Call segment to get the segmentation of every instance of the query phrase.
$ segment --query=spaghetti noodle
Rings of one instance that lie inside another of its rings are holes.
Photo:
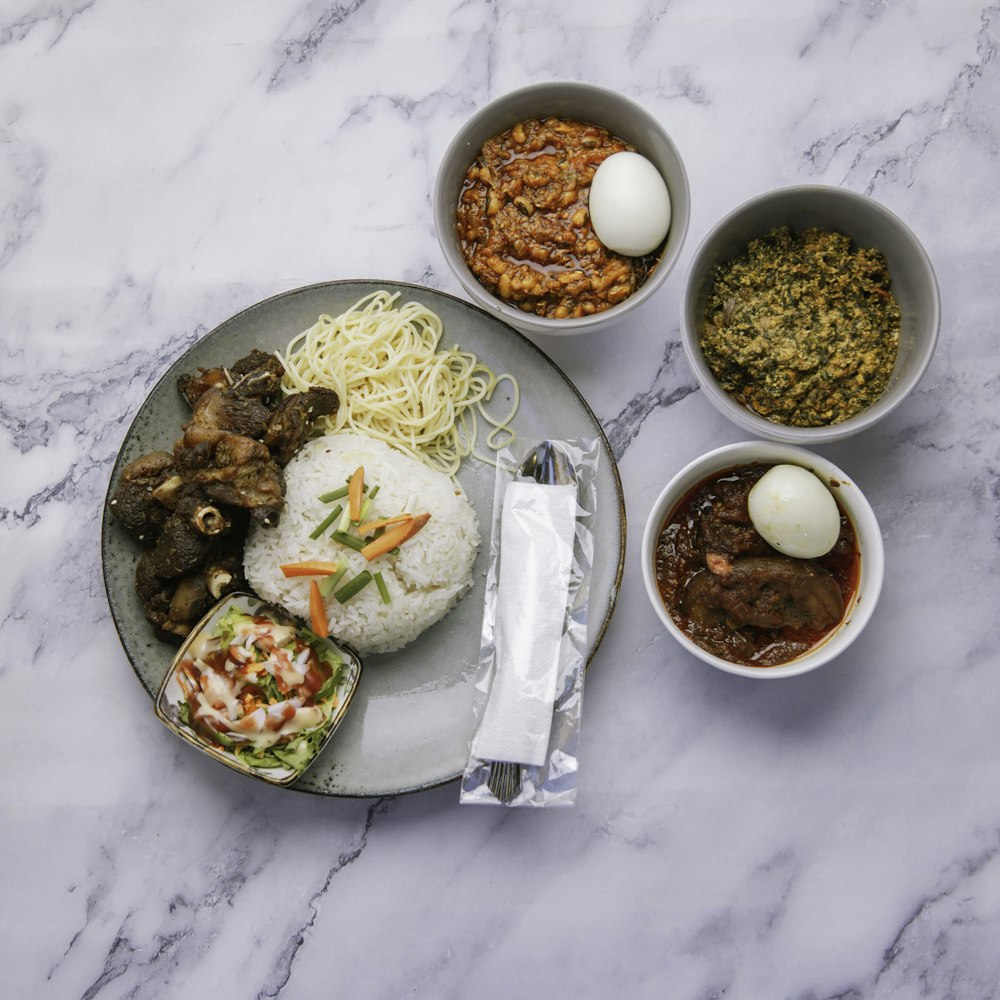
[[[317,419],[316,428],[327,433],[349,427],[391,444],[437,470],[454,475],[467,455],[492,463],[494,459],[475,453],[479,416],[492,427],[484,442],[494,452],[511,443],[516,435],[509,425],[519,405],[519,386],[512,374],[497,375],[473,354],[456,348],[439,350],[443,329],[442,320],[428,308],[412,301],[395,308],[400,292],[375,291],[335,318],[323,314],[314,325],[292,339],[281,357],[286,372],[282,384],[285,393],[304,391],[313,385],[335,389],[342,402],[337,414]],[[512,403],[509,412],[498,420],[484,407],[504,380],[511,384]]]

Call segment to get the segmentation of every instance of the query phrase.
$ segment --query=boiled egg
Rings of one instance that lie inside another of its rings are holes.
[[[666,237],[671,222],[671,204],[668,189],[658,170],[649,160],[637,153],[626,151],[610,155],[599,165],[591,183],[589,206],[591,221],[597,237],[608,249],[626,256],[642,256],[655,250]]]
[[[749,516],[758,533],[774,548],[786,555],[799,558],[816,558],[829,552],[836,543],[840,530],[840,512],[832,493],[816,475],[801,466],[782,464],[770,468],[752,488],[748,497]]]

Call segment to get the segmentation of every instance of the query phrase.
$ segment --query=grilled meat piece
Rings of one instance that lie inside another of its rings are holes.
[[[168,615],[169,622],[178,629],[167,626],[166,630],[184,636],[222,596],[246,586],[242,570],[242,555],[229,554],[210,559],[204,567],[183,576],[178,582],[171,598]]]
[[[230,529],[231,521],[224,510],[214,504],[200,487],[187,486],[175,509],[178,514],[186,520],[189,528],[197,534],[210,537],[222,535]]]
[[[213,602],[226,594],[237,590],[246,589],[248,585],[243,570],[243,534],[237,543],[213,553],[206,563],[204,573],[205,585]]]
[[[339,397],[331,390],[316,388],[281,401],[282,362],[274,355],[255,350],[229,367],[205,368],[177,378],[178,388],[192,406],[192,415],[172,453],[156,451],[126,466],[111,504],[115,516],[149,545],[136,566],[136,590],[147,617],[161,635],[170,638],[185,637],[212,603],[225,594],[247,586],[242,567],[244,542],[250,516],[265,526],[276,524],[285,501],[282,469],[303,442],[315,417],[337,412]]]
[[[230,381],[225,368],[218,367],[210,369],[200,368],[196,373],[180,375],[177,379],[178,389],[193,408],[199,399],[208,389],[212,388],[223,391],[229,387]]]
[[[176,578],[200,565],[211,548],[211,540],[206,536],[194,530],[189,519],[179,512],[173,512],[165,523],[150,554],[148,567],[150,572],[161,579],[171,579]]]
[[[177,576],[164,577],[158,574],[164,571],[172,572],[175,567],[169,563],[164,565],[164,551],[148,550],[141,556],[136,569],[136,589],[147,618],[165,638],[185,637],[201,617],[221,596],[246,587],[242,566],[243,533],[231,536],[220,536],[206,541],[206,551],[199,564]]]
[[[170,622],[187,626],[188,629],[203,616],[214,603],[207,589],[204,572],[199,570],[185,575],[178,582],[171,599],[168,614]]]
[[[833,576],[822,567],[807,561],[781,556],[751,557],[733,560],[722,573],[708,569],[697,572],[686,585],[682,602],[685,613],[693,620],[705,625],[724,622],[733,629],[746,625],[768,628],[788,627],[822,629],[837,623],[843,615],[844,607],[841,592]]]
[[[152,545],[156,535],[169,516],[169,510],[154,496],[154,492],[174,475],[174,458],[169,452],[155,451],[134,460],[126,466],[122,472],[117,489],[111,501],[112,514],[142,541]]]
[[[139,559],[136,569],[136,588],[147,619],[154,625],[159,633],[168,638],[186,637],[193,623],[184,626],[171,620],[171,607],[178,584],[176,580],[170,580],[159,577],[154,570],[155,561],[153,550],[147,550]]]
[[[276,355],[255,349],[229,367],[200,368],[194,373],[180,375],[177,380],[178,389],[193,408],[208,389],[232,393],[241,398],[254,398],[269,406],[274,404],[280,396],[280,383],[285,370]]]
[[[270,409],[253,396],[243,397],[232,390],[224,391],[211,387],[203,393],[194,405],[191,422],[206,427],[214,428],[257,439],[262,438],[272,414]]]
[[[276,355],[255,349],[228,369],[232,382],[230,391],[243,398],[255,398],[270,406],[275,405],[281,396],[280,384],[284,374],[284,367]]]
[[[277,523],[284,500],[284,479],[265,444],[247,437],[189,423],[183,437],[175,444],[174,455],[177,469],[187,482],[199,484],[210,498],[218,503],[249,509],[260,524],[269,525]]]
[[[127,465],[122,473],[122,479],[127,481],[140,480],[146,481],[154,479],[158,482],[163,480],[173,474],[173,456],[167,451],[153,451],[134,460]]]
[[[135,578],[137,595],[144,606],[154,603],[158,594],[164,591],[168,592],[172,591],[171,585],[155,573],[153,551],[151,549],[144,551],[137,562]],[[169,605],[169,592],[165,602]]]
[[[202,596],[204,589],[200,582],[201,574],[196,571],[176,581],[166,581],[161,589],[153,594],[143,605],[146,618],[155,628],[160,637],[175,642],[186,637],[194,626],[211,605],[211,601],[205,603]]]
[[[267,424],[263,439],[278,464],[282,467],[288,463],[305,440],[315,419],[321,416],[335,415],[339,408],[339,398],[335,390],[319,387],[313,387],[304,392],[285,397],[274,412]]]

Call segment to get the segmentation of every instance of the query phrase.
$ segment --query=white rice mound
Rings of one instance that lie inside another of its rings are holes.
[[[392,601],[385,605],[374,581],[343,605],[332,595],[325,601],[332,636],[351,644],[360,653],[381,653],[399,649],[443,617],[471,586],[473,565],[480,540],[476,514],[456,481],[380,441],[357,432],[340,432],[308,441],[285,468],[286,500],[277,528],[251,527],[245,548],[244,567],[248,582],[262,598],[279,604],[309,622],[309,577],[285,578],[278,566],[313,559],[350,564],[337,589],[362,571],[381,572]],[[367,520],[408,512],[432,515],[424,527],[401,546],[397,556],[387,553],[369,562],[361,554],[330,539],[336,524],[315,541],[308,536],[337,504],[322,504],[317,498],[344,485],[357,467],[364,466],[366,484],[380,487]]]

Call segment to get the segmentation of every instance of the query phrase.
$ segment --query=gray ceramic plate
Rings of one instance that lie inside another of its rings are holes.
[[[497,372],[511,372],[520,382],[521,404],[513,425],[524,448],[544,438],[598,437],[601,443],[593,578],[591,587],[589,657],[596,651],[613,612],[623,569],[626,528],[624,500],[617,466],[597,419],[568,378],[529,340],[483,311],[456,298],[423,287],[392,282],[342,281],[314,285],[279,295],[248,308],[207,334],[164,374],[141,407],[125,439],[111,477],[109,492],[117,485],[120,468],[138,456],[154,449],[170,449],[189,413],[174,384],[177,374],[234,361],[253,348],[283,349],[292,336],[313,324],[320,313],[338,314],[369,293],[382,288],[402,292],[401,301],[414,299],[435,310],[445,323],[442,344],[470,350]],[[358,796],[390,795],[427,788],[457,778],[465,767],[473,722],[471,706],[478,655],[495,470],[481,462],[466,460],[458,476],[479,516],[483,541],[474,571],[475,587],[447,617],[397,653],[366,657],[364,675],[348,715],[319,759],[295,785],[296,789],[329,795]],[[155,696],[177,648],[156,638],[135,595],[133,577],[140,546],[111,518],[106,502],[101,536],[104,575],[112,616],[129,660],[151,698]]]

